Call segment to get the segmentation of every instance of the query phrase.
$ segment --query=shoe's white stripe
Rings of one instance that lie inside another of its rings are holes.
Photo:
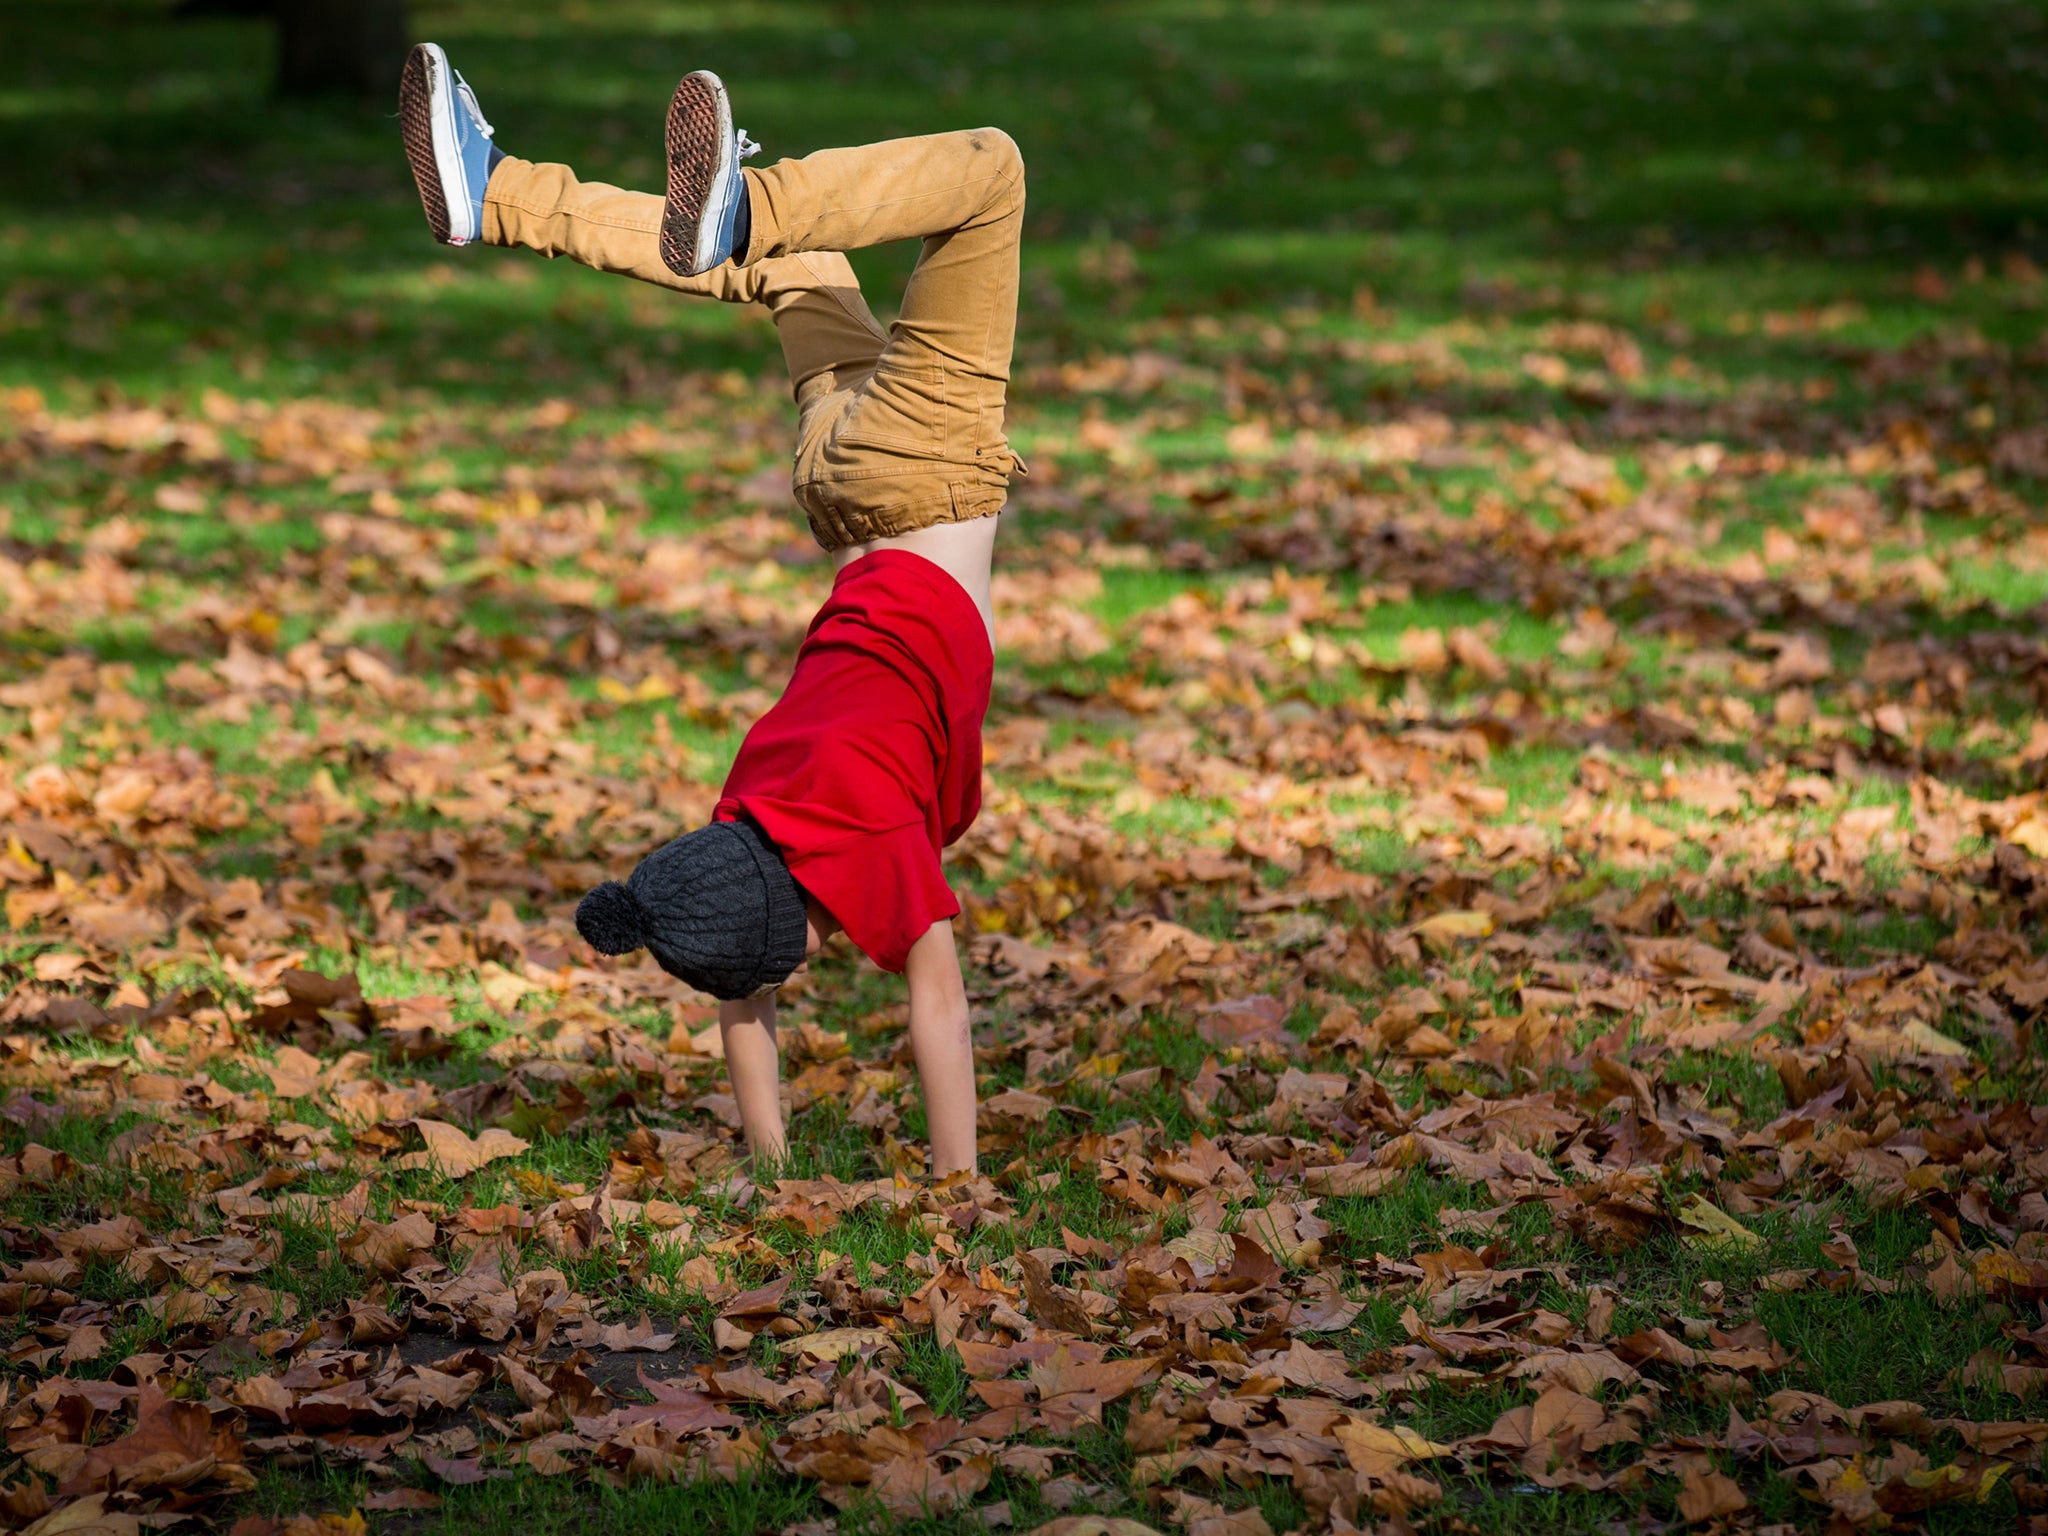
[[[449,218],[449,244],[460,245],[473,242],[479,233],[464,171],[459,142],[453,74],[443,50],[436,44],[426,44],[433,64],[430,85],[430,103],[436,161]]]
[[[699,274],[714,266],[714,253],[723,231],[725,208],[732,195],[732,181],[737,172],[736,145],[731,121],[730,102],[721,82],[714,79],[718,118],[716,143],[720,146],[719,159],[700,214],[695,264]]]

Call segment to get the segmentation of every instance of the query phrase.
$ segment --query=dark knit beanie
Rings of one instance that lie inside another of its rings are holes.
[[[807,934],[805,896],[775,848],[747,821],[717,822],[668,843],[645,858],[623,884],[608,880],[585,894],[576,911],[577,930],[599,952],[616,956],[646,946],[663,968],[699,990],[724,1000],[745,998],[785,980],[806,958]]]

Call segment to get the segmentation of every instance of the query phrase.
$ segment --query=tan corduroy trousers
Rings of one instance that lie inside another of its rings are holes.
[[[744,258],[693,278],[672,274],[658,254],[663,198],[578,180],[567,166],[505,158],[493,173],[485,195],[483,236],[487,243],[528,248],[682,292],[767,307],[777,325],[800,413],[792,486],[817,538],[827,550],[1001,511],[1017,460],[1002,430],[1017,307],[1019,242],[1025,197],[1024,166],[1014,141],[997,129],[981,129],[836,149],[746,172],[753,230]],[[844,251],[906,238],[924,242],[896,321],[885,333],[868,308]]]

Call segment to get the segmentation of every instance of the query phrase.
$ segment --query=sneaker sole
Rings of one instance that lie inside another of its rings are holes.
[[[400,79],[399,110],[402,140],[432,235],[438,241],[447,243],[450,234],[447,201],[442,187],[434,143],[431,78],[433,66],[429,45],[421,44],[410,50]]]
[[[710,248],[719,233],[706,217],[738,170],[728,96],[719,77],[706,70],[684,76],[672,98],[666,122],[667,188],[659,248],[666,267],[681,276],[696,276],[712,265]]]
[[[477,236],[462,174],[454,116],[457,106],[450,67],[441,47],[425,42],[411,49],[400,81],[400,117],[402,138],[430,229],[437,242],[454,245],[470,244]]]

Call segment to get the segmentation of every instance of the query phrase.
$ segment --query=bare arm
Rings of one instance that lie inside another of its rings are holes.
[[[781,1112],[775,998],[773,992],[756,997],[719,1003],[719,1022],[728,1071],[754,1167],[758,1174],[783,1161],[787,1151]]]
[[[910,949],[905,973],[909,988],[909,1033],[925,1099],[935,1177],[976,1167],[976,1093],[968,1007],[950,920],[936,923]]]
[[[755,1170],[765,1172],[775,1169],[786,1157],[787,1148],[781,1111],[775,993],[771,992],[751,998],[720,1003],[718,1016],[728,1071]],[[806,897],[806,958],[814,956],[840,925],[816,900]]]

